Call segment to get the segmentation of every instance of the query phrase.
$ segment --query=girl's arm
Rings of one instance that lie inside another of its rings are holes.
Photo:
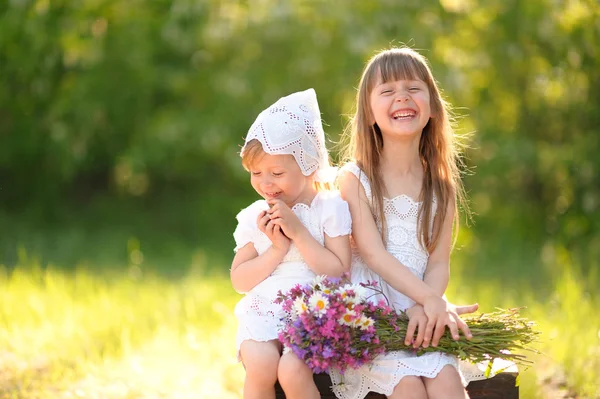
[[[428,284],[438,295],[443,296],[447,288],[449,282],[450,272],[449,262],[452,243],[452,227],[455,215],[455,200],[449,202],[445,218],[443,222],[440,237],[436,247],[429,257],[428,262],[424,276],[424,282]]]
[[[455,204],[454,200],[449,203],[445,218],[443,222],[440,238],[436,247],[429,257],[427,267],[424,276],[424,282],[430,286],[438,295],[443,296],[447,288],[450,274],[449,263],[452,242],[452,227],[455,214]],[[417,348],[422,344],[424,337],[425,327],[427,320],[422,305],[418,304],[407,310],[409,317],[409,323],[405,340],[406,345],[413,344],[413,347]],[[447,304],[456,314],[455,319],[459,326],[462,322],[457,315],[474,312],[479,308],[477,304],[462,306],[458,306]],[[467,325],[466,329],[460,328],[468,338],[472,337]],[[415,330],[418,334],[413,341]]]
[[[272,244],[265,252],[259,255],[251,242],[247,244],[238,250],[233,260],[230,275],[233,287],[237,292],[244,293],[249,291],[269,276],[281,262],[289,250],[290,242],[289,238],[282,234],[280,227],[275,225],[270,219],[263,210],[259,215],[257,219],[257,223],[259,230],[266,234]]]
[[[371,212],[370,206],[364,190],[357,177],[349,171],[340,176],[340,190],[342,197],[349,205],[352,221],[352,236],[358,248],[361,257],[369,267],[394,288],[420,304],[424,304],[429,297],[440,297],[433,289],[417,277],[405,266],[386,250]]]
[[[427,267],[424,276],[424,281],[436,291],[440,295],[444,295],[448,285],[450,276],[450,256],[452,244],[452,228],[456,210],[455,205],[455,200],[449,202],[445,220],[443,224],[440,239],[434,251],[430,254]],[[457,306],[449,303],[449,305],[457,315],[472,313],[478,310],[478,304],[465,305]],[[469,337],[471,333],[465,335]]]
[[[238,293],[245,293],[249,291],[269,276],[281,262],[286,253],[272,246],[259,256],[252,243],[248,243],[243,248],[239,249],[234,258],[231,268],[230,275],[233,287]]]
[[[354,174],[347,172],[340,177],[340,189],[342,198],[348,202],[352,219],[352,231],[353,237],[362,258],[371,269],[380,276],[390,285],[423,306],[428,319],[424,332],[423,347],[429,346],[429,342],[436,346],[447,325],[452,333],[453,338],[458,339],[458,327],[467,335],[469,330],[466,325],[456,314],[436,290],[417,277],[405,266],[387,251],[382,241],[370,208],[364,189]]]
[[[328,237],[325,233],[325,247],[314,239],[308,230],[304,227],[304,232],[292,239],[308,265],[318,276],[324,274],[328,276],[337,277],[350,270],[351,254],[349,236]]]

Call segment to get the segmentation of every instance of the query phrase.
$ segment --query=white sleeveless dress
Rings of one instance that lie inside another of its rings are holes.
[[[316,275],[305,262],[297,247],[292,243],[289,250],[282,262],[269,276],[244,295],[242,299],[236,305],[234,313],[238,321],[237,340],[238,357],[241,343],[246,340],[253,340],[263,342],[276,339],[281,326],[281,319],[285,316],[280,305],[272,302],[277,296],[278,291],[286,292],[297,284],[306,284],[312,282]],[[293,206],[292,210],[310,233],[320,244],[324,245],[325,234],[331,238],[351,234],[351,218],[348,205],[340,196],[338,191],[322,191],[317,193],[310,206],[300,203]],[[243,210],[237,215],[238,225],[234,233],[236,245],[235,251],[252,242],[259,255],[263,253],[271,246],[271,242],[265,234],[259,230],[256,223],[258,215],[269,207],[265,200],[258,200]]]
[[[392,394],[395,387],[404,376],[417,376],[433,378],[447,365],[451,365],[461,371],[457,357],[437,352],[417,356],[413,351],[395,351],[378,356],[373,362],[358,369],[347,369],[343,375],[332,369],[330,375],[334,385],[333,390],[339,399],[363,399],[370,391],[388,395]],[[415,275],[422,280],[427,266],[429,254],[419,242],[417,231],[417,217],[420,204],[404,194],[390,199],[384,198],[384,210],[387,226],[387,238],[386,249]],[[393,288],[367,266],[360,257],[355,246],[353,246],[351,277],[353,283],[376,281],[392,307],[397,310],[405,310],[415,304],[413,300]],[[356,164],[346,164],[342,170],[352,173],[360,180],[368,199],[372,200],[371,188],[367,177]],[[484,372],[476,368],[466,373],[460,373],[465,385],[471,380],[484,378]],[[375,303],[383,298],[380,294],[368,298]],[[381,230],[381,222],[376,218],[377,225]],[[433,215],[437,205],[434,198]]]

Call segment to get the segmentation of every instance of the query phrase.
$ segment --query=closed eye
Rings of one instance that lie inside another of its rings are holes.
[[[282,176],[284,174],[283,172],[279,172],[277,173],[273,173],[273,176],[278,177]]]
[[[254,176],[258,176],[262,173],[260,172],[252,172],[250,173]]]
[[[392,90],[391,89],[388,89],[384,90],[380,93],[383,94],[387,94],[392,93]]]

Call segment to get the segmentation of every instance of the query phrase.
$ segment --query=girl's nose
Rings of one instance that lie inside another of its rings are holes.
[[[270,178],[268,177],[264,177],[261,182],[261,186],[266,187],[270,187],[272,184],[272,182]]]
[[[408,94],[404,93],[401,93],[396,97],[396,101],[399,102],[403,102],[408,101],[409,97]]]

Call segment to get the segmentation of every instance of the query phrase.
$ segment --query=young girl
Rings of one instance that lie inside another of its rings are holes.
[[[332,371],[335,393],[341,399],[360,399],[370,391],[386,394],[390,398],[467,398],[456,358],[437,352],[417,357],[411,348],[436,346],[447,325],[456,340],[460,329],[469,339],[470,332],[453,307],[445,302],[443,295],[449,281],[449,258],[452,241],[452,228],[457,212],[457,199],[461,199],[463,193],[457,164],[458,160],[446,104],[440,95],[425,58],[409,48],[386,50],[373,57],[364,70],[358,90],[356,111],[349,131],[350,139],[345,155],[354,162],[345,165],[340,174],[340,190],[343,198],[348,202],[353,221],[352,236],[354,247],[351,275],[353,282],[377,281],[390,304],[397,310],[407,310],[410,321],[406,339],[407,351],[394,352],[379,356],[373,363],[356,370],[349,370],[342,376]],[[476,310],[474,306],[461,309],[464,313]],[[371,299],[377,302],[382,296],[376,296]]]
[[[320,190],[316,183],[333,182],[337,173],[330,168],[316,95],[313,89],[283,97],[261,113],[250,129],[241,152],[243,166],[251,173],[251,185],[263,199],[256,201],[237,215],[238,225],[234,233],[236,254],[231,267],[231,278],[234,289],[245,294],[234,309],[240,325],[237,334],[238,352],[246,370],[244,398],[275,398],[274,384],[278,379],[288,399],[301,398],[320,398],[309,367],[290,351],[281,355],[282,349],[277,337],[282,311],[279,305],[273,303],[278,291],[285,292],[297,284],[309,283],[318,275],[338,276],[349,270],[351,255],[349,239],[351,221],[348,206],[337,192]]]

